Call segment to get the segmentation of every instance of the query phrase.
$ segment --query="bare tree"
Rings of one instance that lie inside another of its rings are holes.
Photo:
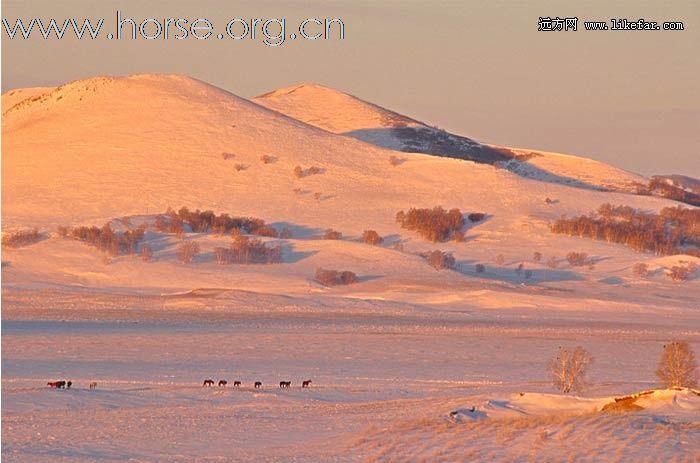
[[[141,248],[141,257],[144,262],[148,262],[152,260],[153,255],[153,251],[149,244],[144,244]]]
[[[181,262],[188,264],[192,262],[195,256],[199,254],[199,246],[197,242],[191,241],[182,241],[178,246],[178,257]]]
[[[683,341],[674,341],[664,346],[663,353],[656,374],[657,376],[664,385],[669,388],[688,387],[697,387],[698,383],[697,370],[697,364],[693,350],[687,342]]]
[[[555,387],[565,393],[573,391],[580,392],[587,384],[585,377],[588,367],[593,361],[591,354],[582,347],[578,346],[572,350],[560,347],[558,356],[548,362],[548,369],[552,376],[553,384]]]

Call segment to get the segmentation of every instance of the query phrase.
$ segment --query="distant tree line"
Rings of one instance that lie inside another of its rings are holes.
[[[555,233],[584,237],[624,244],[637,251],[650,251],[659,255],[686,254],[700,256],[700,209],[690,209],[682,207],[666,207],[657,214],[645,212],[628,206],[615,206],[608,203],[601,205],[596,213],[572,218],[562,217],[551,224],[550,228]]]
[[[648,185],[638,184],[637,187],[637,194],[650,195],[655,194],[663,197],[695,206],[700,206],[700,191],[696,190],[692,191],[688,191],[682,188],[669,183],[664,177],[652,177],[649,181]]]

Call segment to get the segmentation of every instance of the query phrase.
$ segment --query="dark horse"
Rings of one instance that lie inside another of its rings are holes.
[[[304,380],[302,383],[302,388],[308,388],[312,382],[311,380]]]
[[[219,387],[226,386],[228,382],[225,380],[220,380],[218,383],[218,385]]]
[[[207,379],[203,381],[203,386],[212,386],[214,385],[214,381],[211,379]]]
[[[66,388],[69,389],[70,389],[70,388],[72,385],[72,381],[67,381]]]
[[[47,385],[52,388],[64,388],[66,384],[66,381],[51,381],[53,382],[48,382]]]
[[[291,381],[280,381],[279,386],[281,388],[289,388],[291,385]]]
[[[236,387],[240,387],[241,385],[241,381],[234,381],[233,386]]]
[[[257,380],[254,384],[254,388],[256,389],[262,387],[262,382],[258,381]]]

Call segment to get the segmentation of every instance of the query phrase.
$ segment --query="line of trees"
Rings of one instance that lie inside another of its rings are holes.
[[[122,232],[113,231],[109,223],[101,227],[91,226],[66,227],[64,226],[58,227],[58,235],[64,238],[71,238],[88,244],[97,247],[98,250],[108,253],[113,256],[117,256],[121,254],[135,254],[137,249],[138,243],[144,238],[145,232],[145,226],[141,226],[135,229]]]
[[[690,209],[682,207],[666,207],[657,214],[645,212],[628,206],[615,206],[608,203],[601,206],[596,212],[588,215],[570,218],[562,217],[550,225],[552,232],[595,239],[624,244],[637,251],[650,251],[660,255],[685,254],[700,256],[700,209]]]
[[[667,180],[661,177],[652,177],[646,187],[638,188],[638,194],[655,194],[663,197],[695,206],[700,206],[700,191],[687,191],[682,188],[669,183]]]
[[[201,233],[210,231],[222,235],[230,233],[237,229],[243,233],[268,237],[279,237],[279,232],[273,227],[261,219],[252,217],[237,217],[224,213],[216,215],[212,210],[199,211],[201,210],[190,211],[187,207],[182,207],[177,212],[171,209],[156,218],[155,227],[158,231],[182,235],[188,227],[193,232]]]
[[[41,236],[39,232],[36,228],[25,230],[21,230],[10,232],[3,232],[2,237],[2,246],[15,248],[32,244],[40,240]]]

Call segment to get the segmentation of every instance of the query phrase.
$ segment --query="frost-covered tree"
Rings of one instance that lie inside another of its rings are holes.
[[[586,372],[593,359],[590,353],[582,347],[578,346],[572,350],[560,347],[557,357],[549,361],[548,369],[552,376],[553,385],[564,393],[568,393],[572,391],[579,392],[585,388],[588,384],[585,379]]]
[[[697,364],[693,350],[687,342],[683,341],[674,341],[664,346],[663,353],[659,363],[656,375],[665,386],[670,388],[677,387],[697,387],[698,383],[697,368]]]

